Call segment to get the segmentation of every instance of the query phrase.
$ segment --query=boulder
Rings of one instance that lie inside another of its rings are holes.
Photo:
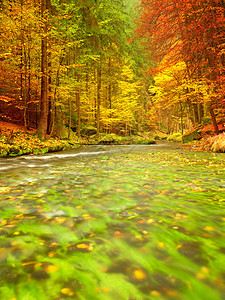
[[[200,124],[194,127],[194,128],[187,132],[182,136],[182,139],[183,143],[187,143],[193,141],[193,140],[197,140],[201,139],[201,136],[200,131],[203,127],[204,126]]]

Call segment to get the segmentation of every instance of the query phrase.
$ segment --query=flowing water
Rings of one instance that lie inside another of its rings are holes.
[[[74,151],[57,153],[40,156],[26,156],[0,160],[0,299],[43,300],[48,299],[123,300],[171,299],[190,300],[225,300],[225,169],[224,154],[193,152],[180,149],[176,144],[161,143],[157,145],[121,146],[92,146]]]

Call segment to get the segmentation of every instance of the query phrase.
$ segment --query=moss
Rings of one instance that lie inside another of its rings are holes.
[[[14,134],[14,137],[12,143],[10,144],[7,143],[7,139],[3,136],[1,137],[0,142],[0,157],[17,156],[23,155],[26,154],[36,154],[34,155],[44,154],[49,152],[53,152],[65,150],[69,148],[73,148],[77,147],[77,143],[72,145],[67,141],[55,139],[50,139],[45,141],[41,141],[37,136],[29,134],[25,134],[24,132],[18,132]]]
[[[201,125],[198,125],[191,130],[184,134],[182,138],[183,143],[187,143],[192,141],[195,140],[199,140],[201,137],[199,130],[203,128],[203,125],[199,124]]]

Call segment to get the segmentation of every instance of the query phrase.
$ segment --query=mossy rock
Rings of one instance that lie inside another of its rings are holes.
[[[97,128],[96,128],[92,126],[87,126],[81,129],[81,134],[84,135],[90,136],[96,134],[97,134]]]
[[[183,143],[187,143],[195,140],[199,140],[201,138],[201,134],[200,134],[199,130],[203,128],[203,125],[199,124],[201,125],[199,125],[195,127],[190,131],[186,133],[182,136],[182,139]]]

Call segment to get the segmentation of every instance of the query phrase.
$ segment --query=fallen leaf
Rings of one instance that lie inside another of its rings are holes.
[[[73,291],[69,288],[63,288],[62,290],[61,288],[61,293],[65,295],[72,296],[74,295]]]
[[[153,291],[152,290],[150,294],[155,297],[160,297],[161,295],[158,291],[154,290]]]
[[[47,272],[49,273],[53,273],[58,271],[59,270],[57,266],[51,265],[49,265],[46,269]]]
[[[146,274],[141,270],[134,270],[132,275],[133,275],[134,278],[138,280],[141,280],[146,278]]]
[[[204,229],[208,231],[214,231],[214,228],[210,226],[206,226]]]
[[[3,226],[7,224],[7,220],[2,220],[1,222],[1,226],[2,224]]]

